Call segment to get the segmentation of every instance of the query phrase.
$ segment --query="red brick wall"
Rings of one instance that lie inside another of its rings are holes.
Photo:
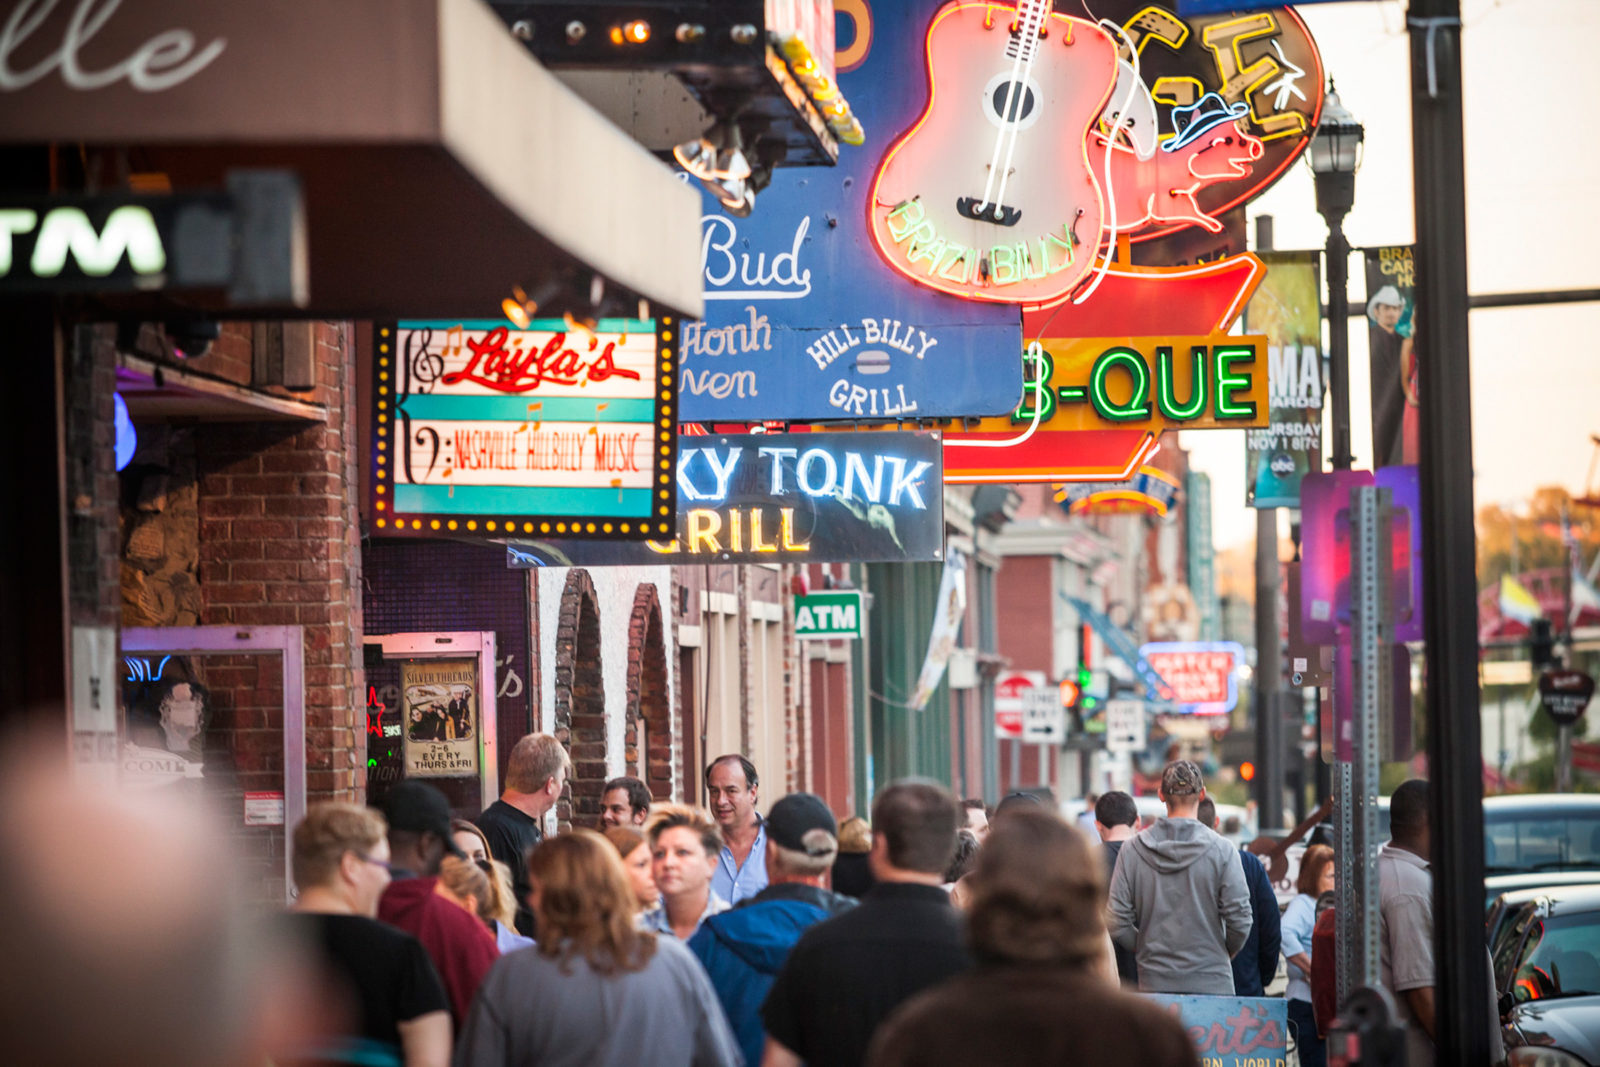
[[[326,423],[210,423],[198,429],[202,623],[250,626],[299,624],[305,628],[307,778],[308,800],[360,800],[365,782],[359,538],[356,514],[353,363],[349,325],[324,323],[317,326],[317,387],[309,398],[327,407]],[[242,776],[264,771],[282,703],[258,716],[259,692],[234,686],[212,693],[216,702],[252,712],[239,720],[236,759]],[[230,326],[205,361],[213,373],[250,375],[249,332]]]
[[[1050,673],[1053,666],[1053,615],[1055,595],[1052,557],[1045,556],[1008,556],[996,574],[998,652],[1009,659],[1012,670],[1038,670]]]

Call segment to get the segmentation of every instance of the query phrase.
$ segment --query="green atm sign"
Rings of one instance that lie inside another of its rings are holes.
[[[798,595],[795,599],[795,636],[802,639],[860,638],[862,631],[862,593],[858,590],[822,592]]]

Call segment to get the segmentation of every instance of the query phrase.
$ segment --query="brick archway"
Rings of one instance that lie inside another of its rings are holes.
[[[651,583],[641,583],[636,590],[628,631],[626,734],[626,773],[642,778],[656,800],[672,799],[673,742],[671,705],[669,697],[665,635],[657,586]]]
[[[601,794],[606,777],[606,722],[602,664],[601,630],[598,601],[591,576],[585,569],[570,570],[560,600],[555,647],[555,678],[554,691],[555,735],[567,745],[573,764],[572,776],[558,809],[558,820],[564,828],[572,823],[591,826],[598,820]]]

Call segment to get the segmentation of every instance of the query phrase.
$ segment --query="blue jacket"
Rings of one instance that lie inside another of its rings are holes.
[[[806,928],[856,905],[854,900],[807,885],[785,883],[771,886],[733,909],[708,918],[686,944],[706,969],[748,1065],[760,1064],[766,1039],[759,1011],[788,955]]]
[[[1275,975],[1281,946],[1280,920],[1281,916],[1268,874],[1260,859],[1253,854],[1241,850],[1240,857],[1250,898],[1253,922],[1248,938],[1239,952],[1232,960],[1236,996],[1244,997],[1262,997]]]

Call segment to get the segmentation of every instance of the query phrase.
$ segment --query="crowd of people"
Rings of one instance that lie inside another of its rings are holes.
[[[1196,765],[1180,759],[1166,766],[1159,791],[1169,815],[1140,830],[1136,804],[1126,793],[1106,793],[1093,807],[1094,843],[1034,793],[1012,793],[992,810],[924,780],[899,781],[876,794],[868,823],[855,817],[840,825],[821,798],[802,792],[779,797],[762,817],[758,771],[744,756],[721,756],[704,771],[709,809],[656,802],[637,778],[606,782],[598,824],[544,838],[545,817],[561,795],[571,764],[556,738],[531,734],[512,749],[504,794],[472,823],[453,819],[443,794],[420,780],[398,782],[375,810],[333,802],[314,806],[292,833],[292,868],[298,895],[286,922],[321,962],[329,1024],[301,1048],[279,1051],[277,1063],[484,1067],[539,1064],[874,1065],[953,1063],[1197,1064],[1197,1054],[1176,1018],[1134,991],[1261,997],[1286,959],[1288,1012],[1303,1066],[1325,1063],[1314,1004],[1322,950],[1318,914],[1333,884],[1332,850],[1314,846],[1304,855],[1295,899],[1281,917],[1263,864],[1215,832],[1216,816]],[[1384,974],[1424,1038],[1431,1027],[1432,958],[1422,961],[1432,917],[1418,914],[1415,860],[1392,893],[1386,880]],[[1425,806],[1425,784],[1409,783],[1394,798],[1395,835],[1382,871],[1425,853],[1401,837]],[[1405,790],[1422,785],[1423,807]]]

